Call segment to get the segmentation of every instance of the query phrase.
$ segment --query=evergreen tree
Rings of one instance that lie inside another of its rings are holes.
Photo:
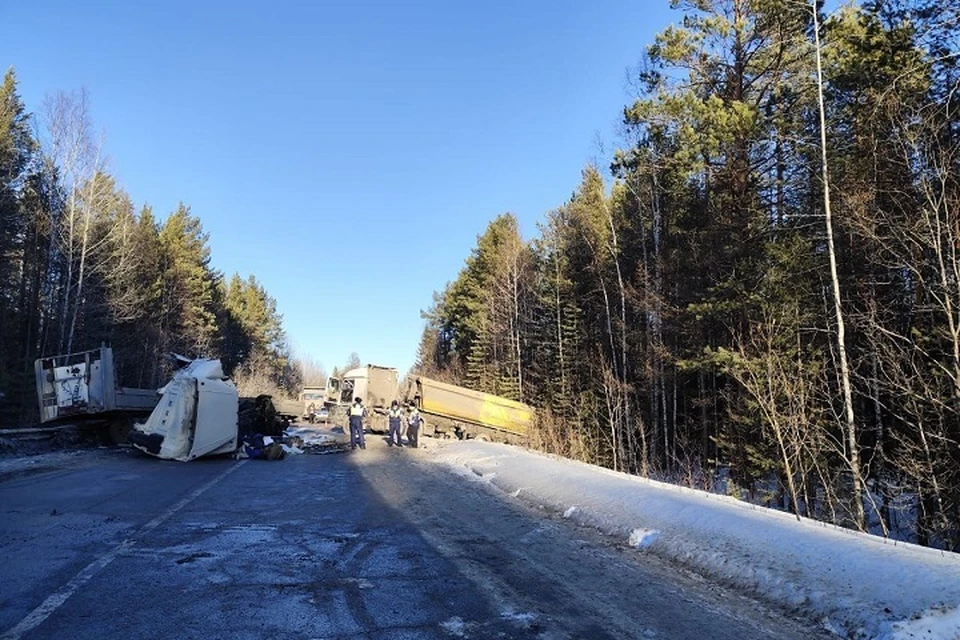
[[[211,357],[219,351],[219,341],[215,300],[219,275],[210,266],[210,250],[207,242],[209,237],[203,230],[200,220],[192,215],[188,207],[181,203],[162,225],[159,236],[162,253],[162,285],[161,304],[163,311],[161,322],[161,339],[168,350],[182,353],[191,357]]]
[[[38,184],[36,163],[37,145],[30,131],[30,117],[18,93],[16,74],[12,68],[5,73],[0,92],[0,392],[19,399],[27,386],[22,370],[23,358],[26,354],[23,343],[25,333],[36,310],[28,305],[31,299],[29,285],[36,280],[31,276],[32,266],[26,263],[32,247],[30,233],[34,228],[35,212],[28,210],[28,206],[41,204],[31,195]],[[19,404],[0,402],[0,407],[9,409],[9,415],[16,416],[19,412]],[[0,409],[0,420],[7,416]]]

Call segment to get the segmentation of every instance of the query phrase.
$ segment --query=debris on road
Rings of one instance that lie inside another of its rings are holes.
[[[349,438],[342,427],[336,426],[316,424],[317,425],[295,425],[286,429],[285,434],[286,439],[295,439],[300,442],[294,445],[303,452],[311,454],[319,454],[345,451],[349,446]]]
[[[236,456],[238,459],[243,458],[272,460],[282,460],[288,452],[282,443],[275,441],[273,437],[260,434],[256,434],[244,438],[242,445],[237,451]]]
[[[246,458],[272,460],[284,459],[288,455],[311,454],[321,454],[343,452],[348,449],[349,440],[342,427],[326,425],[297,425],[288,427],[279,437],[258,433],[246,435],[241,438],[241,445],[235,454],[238,459]]]

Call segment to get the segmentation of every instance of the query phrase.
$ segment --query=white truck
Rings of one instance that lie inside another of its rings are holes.
[[[239,395],[232,381],[225,377],[219,360],[197,359],[176,372],[172,380],[160,390],[162,394],[160,401],[145,422],[137,424],[129,434],[129,442],[141,451],[160,458],[187,461],[203,456],[234,452],[238,446],[238,415]]]

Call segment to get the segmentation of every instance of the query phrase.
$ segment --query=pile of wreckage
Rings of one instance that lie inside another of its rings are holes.
[[[341,427],[325,428],[295,427],[279,417],[269,395],[263,395],[252,398],[241,398],[233,382],[225,376],[220,361],[215,359],[197,359],[190,362],[177,371],[169,383],[159,390],[161,398],[145,422],[136,424],[127,439],[135,448],[159,458],[186,461],[209,455],[232,455],[238,458],[277,460],[291,454],[308,453],[328,453],[345,450],[348,440]]]

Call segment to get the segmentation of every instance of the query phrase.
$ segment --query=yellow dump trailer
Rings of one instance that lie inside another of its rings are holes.
[[[533,409],[524,403],[423,377],[415,377],[412,381],[412,398],[425,418],[428,426],[436,433],[451,431],[458,437],[477,437],[482,435],[510,441],[520,440],[526,436],[533,417]]]

